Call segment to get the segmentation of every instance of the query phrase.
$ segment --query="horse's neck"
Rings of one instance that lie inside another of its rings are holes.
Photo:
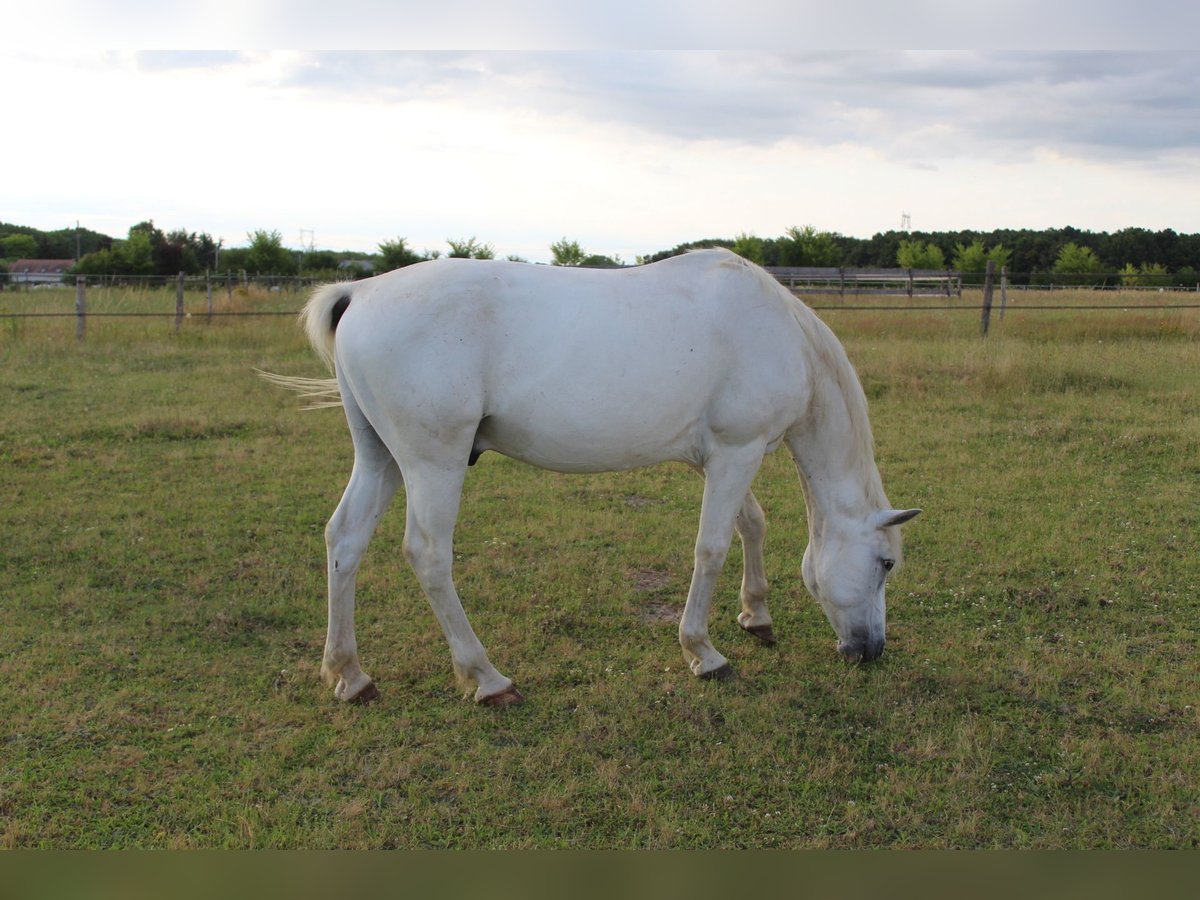
[[[839,517],[860,518],[887,506],[875,459],[870,427],[866,417],[866,405],[856,378],[851,383],[824,371],[815,381],[809,415],[799,425],[789,440],[789,446],[800,474],[807,506],[810,534],[818,538],[830,519]]]

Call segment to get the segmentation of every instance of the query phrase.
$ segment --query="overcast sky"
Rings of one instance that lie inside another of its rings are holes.
[[[1194,52],[968,51],[765,52],[761,50],[395,51],[166,52],[17,49],[9,43],[0,59],[6,102],[0,220],[50,229],[80,224],[118,237],[147,217],[166,230],[205,231],[235,247],[254,229],[278,230],[290,247],[312,232],[319,247],[373,251],[380,241],[404,236],[415,249],[446,250],[445,239],[474,236],[505,254],[544,262],[550,243],[564,236],[625,261],[689,240],[747,232],[770,237],[799,224],[861,237],[899,227],[906,213],[914,230],[1073,227],[1109,231],[1129,226],[1200,232],[1200,54]]]

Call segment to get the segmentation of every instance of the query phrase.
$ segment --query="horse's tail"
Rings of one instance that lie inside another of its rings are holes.
[[[301,323],[314,350],[332,372],[334,366],[334,341],[337,325],[350,303],[352,294],[352,286],[347,283],[334,283],[321,286],[315,290],[300,314]]]
[[[332,372],[334,368],[335,333],[339,320],[350,304],[352,291],[348,283],[334,283],[319,287],[313,293],[300,314],[300,322],[315,352]],[[323,379],[280,375],[259,371],[259,375],[273,384],[297,392],[308,402],[306,408],[310,409],[341,406],[340,390],[336,378]]]

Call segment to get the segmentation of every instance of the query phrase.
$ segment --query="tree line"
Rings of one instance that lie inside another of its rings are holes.
[[[746,234],[693,241],[637,258],[638,263],[652,262],[700,247],[724,246],[757,263],[769,267],[808,267],[956,269],[969,281],[978,279],[989,259],[999,267],[1006,266],[1014,283],[1095,284],[1117,280],[1127,284],[1196,284],[1200,279],[1200,234],[1182,234],[1170,229],[1127,228],[1111,233],[1070,228],[937,232],[888,231],[863,239],[806,226],[793,227],[775,238]],[[180,229],[164,231],[149,220],[132,226],[124,239],[115,239],[87,229],[65,229],[49,232],[0,222],[0,266],[19,258],[76,259],[76,274],[133,276],[217,273],[240,273],[323,277],[384,271],[440,256],[494,258],[494,247],[475,238],[447,239],[448,250],[415,250],[403,236],[380,242],[375,253],[287,248],[279,231],[262,229],[247,234],[246,246],[227,248],[207,234]],[[554,265],[624,266],[620,258],[587,252],[578,242],[564,237],[549,246]]]
[[[493,246],[474,237],[446,240],[448,250],[415,250],[403,236],[378,243],[376,253],[287,248],[279,231],[260,229],[247,234],[246,246],[227,248],[208,234],[178,229],[165,232],[149,220],[132,225],[124,239],[116,239],[84,229],[67,229],[49,232],[0,222],[0,272],[6,271],[5,265],[19,259],[77,259],[71,274],[94,276],[160,276],[242,273],[277,276],[356,277],[441,257],[491,259],[496,255]],[[555,265],[613,267],[625,265],[619,258],[585,252],[576,241],[564,239],[549,245]],[[510,261],[528,262],[520,257],[509,256]]]
[[[1125,284],[1171,284],[1194,285],[1200,282],[1200,234],[1182,234],[1170,229],[1125,228],[1115,232],[1091,232],[1070,227],[1046,229],[998,229],[987,232],[978,231],[920,232],[890,231],[876,234],[869,239],[855,238],[806,226],[792,228],[779,237],[768,239],[742,233],[733,238],[712,238],[682,244],[646,257],[645,261],[654,261],[700,247],[724,246],[755,262],[768,267],[810,267],[952,269],[962,272],[966,281],[978,280],[990,258],[998,268],[1006,266],[1014,283],[1098,284],[1117,280]]]

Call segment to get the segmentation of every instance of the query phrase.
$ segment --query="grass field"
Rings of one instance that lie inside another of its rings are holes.
[[[488,453],[470,473],[456,543],[458,587],[494,662],[526,692],[526,705],[498,713],[459,699],[441,633],[402,557],[400,502],[380,527],[359,578],[359,648],[384,697],[369,708],[339,706],[317,676],[325,630],[323,525],[344,487],[352,452],[339,411],[297,412],[294,399],[252,377],[254,367],[292,374],[322,374],[290,319],[190,318],[177,333],[169,319],[92,319],[80,344],[70,319],[0,319],[0,675],[0,847],[1194,847],[1200,844],[1200,553],[1200,310],[1137,309],[1159,298],[1138,296],[1112,312],[1011,310],[981,342],[976,312],[827,311],[821,315],[843,339],[869,396],[881,470],[893,504],[926,509],[906,530],[906,565],[890,582],[888,652],[876,665],[849,667],[835,655],[833,634],[799,578],[806,514],[790,459],[769,457],[755,486],[770,521],[767,554],[778,648],[764,649],[735,626],[741,550],[732,551],[713,612],[713,639],[739,673],[730,683],[701,683],[686,673],[674,631],[688,581],[701,482],[682,466],[587,478],[538,472]],[[0,310],[72,310],[73,292],[0,293]],[[94,294],[90,309],[173,311],[173,295]],[[294,309],[298,295],[233,295],[221,310]]]

